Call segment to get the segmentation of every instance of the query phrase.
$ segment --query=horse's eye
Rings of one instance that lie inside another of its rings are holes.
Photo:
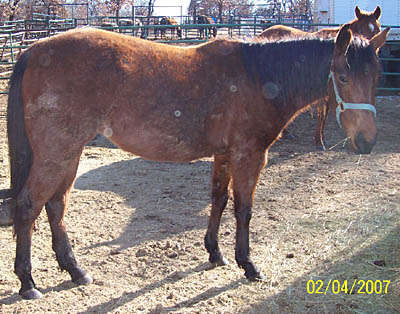
[[[339,81],[344,84],[348,83],[348,81],[346,75],[342,74],[340,74],[339,77]]]

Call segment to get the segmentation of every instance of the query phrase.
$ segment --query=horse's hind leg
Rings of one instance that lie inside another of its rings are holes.
[[[77,161],[74,161],[71,168],[71,160],[61,162],[61,163],[48,160],[42,160],[34,159],[28,179],[17,197],[14,218],[14,224],[17,240],[16,255],[14,268],[17,275],[21,282],[21,288],[19,292],[22,297],[26,299],[37,299],[42,296],[36,287],[31,275],[31,242],[34,222],[39,215],[43,207],[53,196],[65,182],[65,177],[73,181],[75,174],[72,178],[68,177],[69,172],[72,167],[76,172]],[[56,239],[62,239],[62,237],[56,237]],[[64,245],[59,243],[58,246]]]
[[[83,270],[79,268],[76,261],[69,242],[64,222],[64,215],[67,207],[70,191],[75,178],[79,161],[78,157],[74,162],[75,164],[70,167],[69,173],[67,173],[64,180],[61,184],[57,191],[53,196],[46,204],[45,206],[52,234],[52,247],[56,254],[56,258],[61,269],[62,270],[66,270],[71,276],[73,282],[77,284],[90,284],[92,281],[91,277]]]
[[[224,156],[216,155],[214,159],[214,165],[212,179],[212,205],[207,232],[205,238],[205,246],[209,254],[209,261],[214,264],[219,265],[224,265],[228,263],[221,253],[218,244],[218,232],[223,211],[225,209],[228,199],[228,187],[230,179],[229,160]]]
[[[21,282],[21,288],[19,292],[22,297],[26,299],[36,299],[42,297],[41,293],[37,290],[31,275],[31,242],[34,224],[42,209],[45,204],[57,190],[57,187],[62,181],[60,166],[55,162],[47,160],[35,160],[34,158],[28,179],[17,196],[14,211],[14,225],[16,237],[16,255],[14,267],[16,273]]]
[[[26,299],[37,299],[42,297],[42,294],[38,291],[31,275],[31,242],[35,218],[37,218],[43,206],[37,205],[33,202],[31,200],[27,192],[23,191],[22,191],[24,195],[17,200],[14,216],[14,220],[15,232],[17,237],[16,246],[16,256],[14,266],[15,272],[21,283],[21,287],[19,294]]]

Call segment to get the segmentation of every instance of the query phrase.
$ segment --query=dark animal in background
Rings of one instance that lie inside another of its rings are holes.
[[[114,32],[118,29],[118,25],[116,24],[114,19],[106,18],[105,18],[101,20],[101,22],[100,27],[112,32]]]
[[[176,33],[178,38],[182,38],[182,31],[181,27],[176,27],[164,28],[164,27],[158,29],[161,35],[160,35],[162,39],[165,39],[166,37],[167,30],[171,31],[170,32],[171,39],[173,39],[175,36],[175,31]],[[177,21],[173,18],[169,17],[164,17],[160,19],[159,25],[170,25],[172,26],[179,25]]]
[[[262,30],[265,30],[274,25],[272,21],[268,20],[262,20],[264,19],[260,20],[260,24],[262,24]]]
[[[208,32],[207,35],[207,37],[211,37],[212,36],[215,38],[217,35],[217,27],[211,25],[215,24],[214,18],[203,15],[200,15],[196,16],[196,24],[208,24],[211,26],[207,27],[199,27],[199,30],[200,38],[205,38],[206,36],[206,32]]]
[[[259,176],[265,164],[268,151],[285,127],[300,113],[316,101],[327,98],[328,84],[339,84],[338,95],[348,103],[364,103],[374,105],[376,84],[379,74],[377,51],[385,42],[389,29],[376,35],[369,41],[363,38],[354,39],[349,24],[340,29],[336,40],[307,39],[264,43],[252,43],[228,40],[217,40],[189,48],[176,47],[95,29],[84,28],[71,31],[37,42],[22,53],[16,64],[11,78],[7,112],[7,120],[11,181],[11,204],[16,242],[15,272],[21,283],[20,295],[28,300],[42,297],[31,275],[31,245],[34,222],[45,206],[52,234],[52,245],[60,268],[68,272],[75,284],[89,284],[93,279],[77,264],[68,239],[64,218],[70,193],[84,146],[100,133],[123,149],[147,159],[158,161],[185,162],[208,156],[215,158],[211,186],[211,211],[205,242],[211,264],[221,265],[227,263],[218,246],[218,232],[222,214],[229,198],[228,185],[232,186],[236,223],[236,241],[235,258],[249,280],[257,280],[263,277],[250,258],[249,237],[249,225],[252,214],[253,198]],[[343,110],[340,120],[357,153],[369,153],[375,144],[376,132],[373,112],[365,110]],[[335,110],[338,104],[330,101],[331,110]]]
[[[145,36],[145,32],[144,28],[141,27],[137,28],[125,28],[123,27],[139,26],[143,26],[143,24],[140,19],[137,18],[133,20],[131,19],[120,19],[119,22],[119,26],[123,28],[120,29],[120,33],[132,33],[132,35],[137,37],[144,38]]]

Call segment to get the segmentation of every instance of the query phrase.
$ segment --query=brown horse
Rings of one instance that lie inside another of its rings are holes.
[[[172,40],[175,35],[175,30],[179,39],[180,38],[182,37],[182,32],[181,27],[174,27],[178,25],[178,22],[173,18],[168,17],[164,17],[160,20],[159,25],[170,25],[173,27],[164,27],[159,29],[161,36],[162,39],[166,37],[166,33],[169,28],[170,32],[171,38]]]
[[[318,31],[309,33],[298,29],[282,25],[276,25],[267,29],[257,36],[257,40],[266,39],[276,40],[288,37],[295,37],[299,38],[301,37],[332,38],[336,36],[340,28],[325,28]],[[355,15],[356,17],[353,21],[349,22],[351,29],[354,34],[362,35],[368,39],[372,38],[375,35],[380,32],[380,26],[379,19],[382,11],[378,5],[373,12],[367,12],[360,10],[357,5],[355,8]],[[316,146],[325,150],[325,144],[323,132],[329,110],[329,105],[318,106],[318,122],[314,137],[314,139]],[[357,112],[353,111],[355,120],[357,117]]]
[[[34,223],[44,206],[51,226],[53,248],[60,268],[67,271],[76,284],[87,284],[93,281],[90,276],[78,266],[68,240],[64,218],[69,194],[75,178],[80,156],[86,143],[100,133],[122,148],[144,158],[159,161],[185,162],[208,156],[215,156],[212,180],[212,206],[205,242],[210,262],[219,265],[226,263],[218,247],[218,233],[221,216],[228,199],[228,184],[232,181],[235,217],[237,222],[235,259],[248,279],[255,280],[263,277],[250,258],[249,243],[249,229],[255,188],[269,149],[289,122],[312,103],[327,97],[329,72],[332,80],[338,82],[338,93],[348,103],[366,103],[372,106],[379,69],[377,51],[385,42],[389,30],[380,33],[368,41],[362,38],[353,39],[349,24],[345,25],[338,34],[336,41],[307,39],[275,43],[245,43],[237,41],[217,40],[191,48],[174,47],[143,40],[130,36],[93,29],[74,30],[37,42],[20,56],[11,79],[7,118],[11,176],[12,208],[16,238],[15,272],[21,282],[20,295],[25,299],[41,298],[31,275],[31,240]],[[343,127],[354,130],[353,144],[360,153],[368,153],[375,142],[376,133],[373,113],[365,110],[356,121],[347,118],[348,109],[341,114]]]
[[[195,23],[198,24],[208,24],[211,26],[207,27],[201,27],[199,28],[199,32],[200,38],[210,37],[212,36],[215,38],[217,35],[217,27],[211,25],[215,24],[215,22],[212,17],[210,17],[203,15],[197,15]]]

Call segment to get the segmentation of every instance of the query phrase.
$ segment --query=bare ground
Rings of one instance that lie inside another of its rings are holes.
[[[45,298],[34,301],[21,300],[18,294],[19,283],[13,271],[15,244],[10,227],[0,228],[0,313],[209,313],[400,313],[400,97],[384,97],[377,100],[378,142],[372,154],[360,156],[349,152],[341,143],[343,135],[331,116],[326,129],[327,139],[331,145],[338,144],[326,152],[315,151],[311,137],[316,123],[308,113],[299,117],[290,128],[297,137],[293,140],[281,139],[270,151],[268,165],[262,174],[255,197],[254,213],[251,224],[251,243],[253,259],[267,277],[264,282],[248,282],[234,260],[235,223],[230,201],[224,215],[220,232],[220,246],[231,264],[211,269],[203,243],[210,208],[209,195],[212,160],[204,159],[187,164],[158,163],[147,161],[115,148],[100,140],[85,148],[66,218],[70,238],[79,263],[95,280],[90,286],[74,286],[67,273],[60,272],[51,248],[51,239],[45,211],[38,219],[32,250],[33,276]],[[3,98],[1,102],[0,188],[8,188],[8,169]],[[320,280],[320,295],[312,291],[309,280]],[[338,291],[338,284],[343,287],[347,280],[348,292],[356,281],[352,294]],[[362,289],[362,280],[371,282]]]

